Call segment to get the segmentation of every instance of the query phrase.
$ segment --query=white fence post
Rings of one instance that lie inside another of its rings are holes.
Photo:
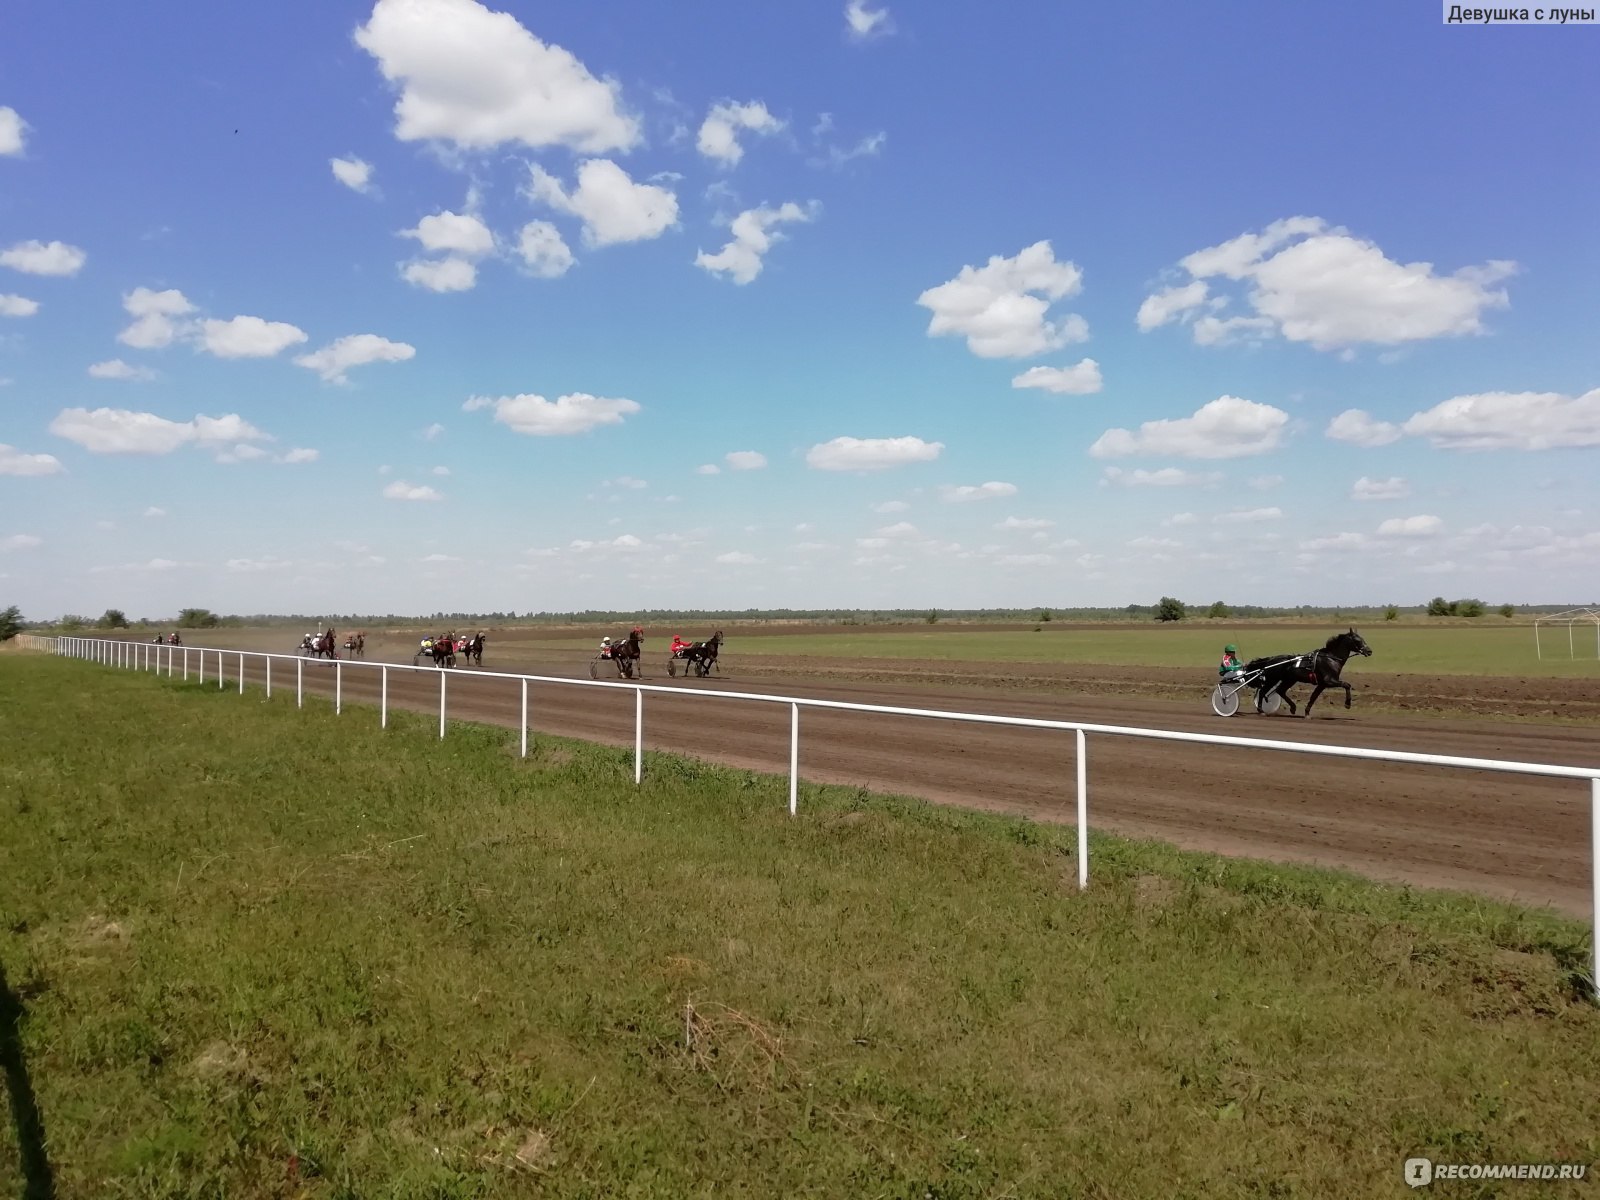
[[[272,656],[268,655],[265,659],[265,693],[267,698],[271,699],[272,685],[271,672]]]
[[[1592,910],[1591,917],[1591,978],[1595,994],[1594,998],[1600,1001],[1600,776],[1591,780],[1591,843]]]
[[[189,676],[189,649],[186,645],[183,649],[183,680],[187,683]]]
[[[218,669],[217,673],[218,681],[218,691],[223,690],[225,686],[225,663],[223,653],[221,650],[217,651],[218,663]]]
[[[205,681],[204,671],[205,659],[205,653],[203,649],[198,652],[198,672],[197,679],[199,683],[203,685]]]
[[[797,794],[800,711],[798,703],[791,703],[791,732],[789,794],[789,810],[791,817],[797,814]]]
[[[304,657],[297,658],[297,707],[303,708],[303,669]]]
[[[1088,882],[1088,841],[1086,735],[1081,728],[1076,731],[1077,822],[1078,881],[1080,890],[1086,890]]]
[[[239,670],[238,690],[241,695],[244,693],[245,681],[245,660],[244,655],[241,651],[238,662]]]
[[[526,759],[528,752],[528,682],[525,677],[521,682],[520,752],[522,757]]]
[[[440,687],[439,734],[441,740],[445,737],[446,719],[446,674],[445,669],[441,667],[439,671]]]
[[[636,688],[636,725],[634,778],[636,785],[640,783],[642,778],[642,733],[643,711],[643,693],[642,688]]]
[[[380,727],[386,729],[387,721],[388,667],[384,665],[381,669],[380,714]]]
[[[336,668],[336,705],[335,709],[336,715],[342,714],[342,661],[336,660],[335,664]]]

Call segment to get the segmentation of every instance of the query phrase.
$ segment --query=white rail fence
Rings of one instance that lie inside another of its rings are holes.
[[[1089,734],[1236,747],[1249,749],[1561,778],[1589,781],[1591,797],[1591,979],[1600,984],[1600,831],[1600,768],[1536,763],[1306,743],[1079,722],[957,712],[720,690],[697,690],[639,683],[473,670],[471,678],[503,680],[520,688],[520,748],[523,758],[529,753],[529,684],[632,690],[635,696],[634,783],[643,777],[644,696],[653,693],[787,705],[790,711],[789,813],[797,814],[801,709],[834,710],[975,724],[1034,728],[1075,734],[1077,859],[1079,889],[1088,887],[1088,809],[1087,738]],[[35,648],[110,666],[190,677],[191,661],[198,681],[204,683],[209,662],[220,691],[228,685],[228,667],[233,665],[238,693],[244,693],[247,661],[264,662],[266,695],[272,695],[274,661],[294,664],[296,703],[303,706],[305,658],[291,655],[68,636],[54,638],[29,637]],[[341,659],[312,661],[321,668],[333,669],[335,713],[342,713],[343,677],[346,668],[380,674],[380,724],[388,727],[388,681],[391,672],[433,673],[439,679],[439,737],[446,736],[449,672],[435,667]]]

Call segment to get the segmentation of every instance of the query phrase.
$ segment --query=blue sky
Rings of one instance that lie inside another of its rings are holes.
[[[1161,594],[1238,603],[1419,603],[1436,594],[1533,603],[1594,601],[1600,556],[1600,234],[1595,225],[1596,27],[1447,27],[1429,5],[1281,6],[895,4],[485,7],[472,0],[381,0],[355,5],[106,7],[89,23],[59,4],[10,14],[0,56],[0,599],[38,617],[69,611],[386,611],[1150,603]]]

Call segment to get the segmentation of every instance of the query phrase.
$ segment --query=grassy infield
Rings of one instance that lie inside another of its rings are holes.
[[[1091,890],[1076,892],[1071,832],[826,787],[803,787],[799,820],[786,816],[782,781],[651,755],[637,790],[628,753],[541,737],[524,763],[509,731],[457,725],[442,745],[418,717],[384,733],[361,709],[343,715],[53,660],[0,657],[0,960],[0,1050],[16,1100],[26,1068],[45,1132],[0,1133],[0,1194],[15,1195],[50,1169],[58,1196],[1348,1196],[1402,1194],[1400,1162],[1414,1153],[1470,1161],[1600,1160],[1600,1012],[1574,997],[1587,929],[1546,914],[1094,837]],[[1573,1184],[1434,1185],[1440,1194],[1575,1195]]]

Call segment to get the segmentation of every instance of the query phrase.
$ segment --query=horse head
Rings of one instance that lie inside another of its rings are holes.
[[[1361,636],[1351,627],[1347,632],[1333,635],[1326,644],[1326,649],[1342,653],[1347,657],[1352,655],[1371,656],[1372,650]]]

